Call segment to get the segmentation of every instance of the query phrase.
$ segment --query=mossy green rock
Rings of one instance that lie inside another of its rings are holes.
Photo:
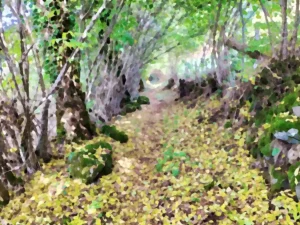
[[[140,104],[137,102],[130,102],[125,104],[123,109],[120,114],[122,115],[126,115],[127,113],[131,113],[136,111],[137,110],[141,110],[141,104]]]
[[[141,109],[141,104],[137,102],[131,102],[130,104],[135,107],[137,108],[135,109],[141,110],[142,108]]]
[[[125,105],[125,106],[124,110],[125,114],[135,112],[136,111],[136,107],[134,105],[129,104]]]
[[[120,131],[118,131],[115,126],[104,125],[101,130],[101,134],[102,133],[121,143],[126,143],[128,140],[128,136],[124,133],[126,132]]]
[[[95,154],[97,149],[100,147],[106,149],[112,150],[112,146],[108,143],[103,141],[100,141],[98,142],[86,145],[85,148],[89,153],[94,154]]]
[[[140,110],[141,108],[140,104],[139,104],[135,102],[131,102],[131,103],[126,104],[124,108],[124,111],[127,113],[131,113],[137,111],[135,110]]]
[[[82,151],[74,152],[70,153],[68,160],[69,165],[68,169],[69,173],[72,178],[77,178],[81,179],[84,183],[88,184],[92,182],[93,182],[103,169],[105,165],[104,161],[98,159],[95,155],[90,153],[86,151],[80,150]]]
[[[111,145],[103,141],[99,141],[99,142],[85,146],[85,148],[77,152],[71,152],[68,157],[68,163],[69,165],[68,170],[70,175],[74,178],[80,178],[84,183],[88,184],[92,182],[100,176],[111,174],[113,166],[112,155],[112,149]],[[101,146],[101,152],[97,149]],[[99,157],[96,156],[99,155]]]
[[[150,104],[150,101],[148,97],[144,96],[139,96],[137,99],[137,103],[140,104]]]
[[[102,160],[103,160],[105,165],[102,171],[101,170],[101,175],[107,175],[111,173],[113,168],[112,153],[112,151],[108,149],[107,149],[101,154]]]

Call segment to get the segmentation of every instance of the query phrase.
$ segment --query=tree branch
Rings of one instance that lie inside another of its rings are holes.
[[[249,56],[251,58],[255,59],[259,59],[270,58],[267,55],[263,54],[260,52],[256,50],[252,52],[253,51],[248,51],[246,50],[247,46],[246,44],[242,44],[238,43],[237,42],[236,40],[232,38],[228,38],[225,42],[225,45],[239,52]]]

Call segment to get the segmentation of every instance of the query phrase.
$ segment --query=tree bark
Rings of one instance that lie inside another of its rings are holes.
[[[272,57],[274,53],[275,55],[275,52],[272,39],[272,34],[270,29],[270,25],[269,22],[267,9],[265,7],[262,1],[263,0],[259,0],[260,2],[261,7],[263,11],[264,15],[268,30],[269,39],[272,51]]]
[[[249,51],[246,50],[247,46],[239,43],[234,39],[233,38],[229,38],[225,41],[225,45],[229,47],[230,48],[235,49],[237,51],[247,55],[251,58],[256,59],[264,59],[269,57],[265,55],[258,51],[257,50],[253,52]]]
[[[284,60],[287,58],[288,50],[288,39],[287,41],[288,36],[287,19],[287,0],[280,0],[281,5],[282,21],[282,29],[281,33],[282,41],[281,39],[280,57],[278,57],[282,60]]]
[[[10,200],[10,196],[8,191],[4,185],[1,181],[0,179],[0,196],[2,199],[2,200],[0,199],[0,206],[4,206],[8,204]]]
[[[215,68],[215,63],[217,60],[217,56],[216,41],[216,37],[218,26],[219,21],[222,8],[222,1],[220,0],[218,2],[218,4],[216,18],[214,25],[213,31],[212,36],[213,34],[213,40],[212,57],[212,68]]]
[[[132,97],[128,94],[134,91],[130,90],[129,84],[133,86],[135,85],[138,92],[140,81],[140,76],[137,84],[129,81],[133,75],[131,73],[130,76],[126,77],[125,66],[124,61],[117,55],[119,54],[114,47],[116,43],[112,43],[111,39],[108,35],[107,39],[103,30],[101,30],[98,35],[100,40],[104,42],[104,45],[99,54],[104,57],[104,61],[106,68],[106,75],[103,80],[99,86],[95,87],[97,95],[92,94],[90,99],[94,99],[97,103],[92,107],[92,111],[91,116],[92,121],[99,121],[103,123],[110,121],[113,116],[118,115],[121,111],[121,103],[122,99],[128,95],[128,97]],[[118,15],[124,6],[124,1],[118,7],[118,12],[112,15],[114,6],[112,4],[108,4],[106,10],[107,10],[107,14],[99,17],[101,23],[106,24],[108,30],[112,29],[115,24],[117,20]],[[112,16],[112,19],[109,18]]]
[[[293,34],[291,38],[290,45],[290,51],[291,55],[295,55],[296,51],[296,46],[298,30],[299,25],[300,21],[299,4],[300,1],[298,0],[296,0],[296,9],[295,7],[296,12],[294,26]]]
[[[17,178],[11,170],[7,164],[7,163],[2,156],[7,155],[7,148],[4,142],[4,139],[2,134],[0,134],[0,175],[4,177],[11,186],[15,186],[19,184],[20,184],[20,179]],[[2,131],[2,127],[0,124],[0,128]]]
[[[27,111],[26,109],[25,114],[26,121],[24,130],[22,134],[21,143],[21,156],[23,160],[26,165],[27,171],[29,174],[33,174],[39,167],[38,160],[33,148],[32,141],[32,137],[31,133],[33,125],[31,115],[28,109]]]
[[[70,68],[64,76],[60,85],[58,88],[58,96],[56,100],[57,110],[56,114],[57,118],[57,128],[58,132],[58,136],[62,139],[66,138],[65,128],[67,127],[71,128],[71,134],[67,134],[72,138],[81,139],[91,139],[95,133],[95,129],[90,120],[85,104],[85,93],[82,92],[80,82],[80,56],[77,56],[71,64]],[[65,11],[61,6],[58,0],[54,2],[56,8],[60,10],[60,16],[54,18],[55,20],[59,18],[62,22],[59,22],[60,30],[56,36],[56,38],[62,38],[63,33],[66,33],[72,30],[75,25],[70,17],[70,13]],[[63,59],[59,62],[56,63],[60,71],[62,67],[59,65],[64,65],[71,56],[75,48],[67,48],[64,52],[62,56]],[[72,116],[65,115],[70,112]],[[70,41],[71,37],[69,36],[67,41]]]
[[[43,159],[44,162],[46,163],[50,162],[51,158],[51,156],[48,152],[47,150],[49,149],[48,129],[48,120],[49,112],[50,100],[47,100],[44,107],[42,114],[42,119],[41,130],[37,146],[35,151],[38,156]]]

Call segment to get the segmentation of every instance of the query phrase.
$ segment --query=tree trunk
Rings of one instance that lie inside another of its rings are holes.
[[[259,60],[268,58],[269,57],[256,50],[254,52],[248,51],[246,51],[247,45],[245,45],[238,43],[235,39],[231,38],[229,38],[225,41],[225,45],[241,53],[248,55],[250,58],[257,59]]]
[[[47,150],[49,149],[48,129],[48,119],[49,113],[50,100],[47,100],[44,107],[42,115],[42,119],[41,130],[39,137],[38,143],[35,151],[38,156],[43,159],[44,162],[46,163],[50,162],[51,158],[51,156],[48,152]]]
[[[281,43],[280,56],[279,58],[282,60],[285,60],[287,58],[288,50],[288,39],[287,41],[288,36],[287,19],[287,0],[280,0],[281,2],[280,6],[281,4],[282,20],[282,29],[281,33],[282,39]]]
[[[300,1],[298,0],[296,0],[296,12],[294,26],[293,34],[291,38],[290,49],[290,51],[291,55],[295,55],[296,51],[296,46],[298,30],[300,19],[299,7],[299,3]]]
[[[128,69],[124,63],[126,61],[120,57],[118,57],[119,53],[115,50],[114,46],[118,43],[113,43],[109,36],[106,40],[105,44],[100,53],[100,54],[104,56],[104,62],[107,66],[106,71],[106,75],[100,85],[95,87],[94,94],[89,97],[92,99],[96,99],[96,104],[92,107],[90,115],[93,122],[99,122],[104,123],[111,120],[112,117],[120,113],[122,107],[121,102],[123,98],[130,97],[137,97],[139,92],[139,87],[141,91],[143,88],[140,84],[141,79],[139,74],[134,71],[128,76],[126,70]],[[105,24],[106,24],[107,28],[114,25],[117,14],[111,15],[113,11],[113,6],[111,2],[106,6],[107,14],[100,17],[100,21]],[[104,40],[104,31],[102,30],[98,33],[100,40]],[[119,7],[121,10],[124,4],[124,2]]]
[[[79,81],[79,62],[75,62],[71,67],[65,76],[62,82],[58,92],[57,104],[60,108],[57,108],[57,114],[62,115],[60,122],[64,123],[64,128],[69,127],[71,131],[70,137],[77,139],[91,139],[95,133],[95,129],[90,120],[89,115],[86,109],[85,102],[85,93],[81,92],[81,87]],[[70,130],[66,130],[69,132]]]
[[[4,177],[11,186],[16,186],[21,183],[21,179],[16,177],[7,164],[3,157],[5,155],[7,155],[7,148],[4,142],[3,136],[4,135],[0,134],[0,174],[1,176],[4,175]],[[2,128],[0,124],[0,128],[2,131]]]
[[[67,73],[64,77],[61,84],[58,88],[58,96],[56,100],[57,112],[56,111],[57,121],[57,132],[60,139],[64,139],[66,134],[66,128],[70,128],[72,130],[67,130],[69,137],[79,139],[91,139],[95,133],[95,128],[91,123],[89,117],[85,104],[85,93],[81,92],[80,77],[80,57],[76,57],[76,58],[69,69]],[[60,20],[63,22],[58,22],[60,27],[58,34],[57,33],[56,38],[62,38],[63,33],[67,33],[73,29],[75,25],[75,22],[71,20],[69,12],[64,11],[61,6],[58,0],[54,2],[55,7],[61,12],[59,16],[52,19],[55,20]],[[65,50],[62,56],[62,60],[56,63],[60,72],[60,65],[64,65],[65,63],[70,57],[74,48],[69,48]],[[68,36],[69,40],[70,41],[72,37]]]
[[[219,21],[222,8],[222,1],[220,0],[218,2],[216,18],[215,20],[212,36],[213,34],[213,39],[212,56],[212,66],[213,70],[215,68],[215,64],[217,60],[217,58],[216,39],[217,32]]]
[[[265,19],[268,29],[268,34],[270,43],[272,50],[272,57],[275,53],[275,52],[272,39],[272,35],[269,22],[268,18],[268,14],[267,10],[264,5],[262,1],[263,0],[259,0],[260,2],[261,7],[263,11]]]
[[[8,204],[10,200],[10,196],[8,191],[4,185],[1,181],[0,179],[0,206],[4,206]]]
[[[31,133],[33,125],[31,115],[29,111],[29,106],[25,112],[25,114],[26,122],[24,130],[22,134],[21,143],[21,156],[23,161],[26,165],[27,171],[29,174],[33,174],[39,167],[38,160],[33,148],[32,141],[32,137]]]

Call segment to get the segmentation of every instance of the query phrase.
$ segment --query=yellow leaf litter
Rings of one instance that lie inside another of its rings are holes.
[[[125,131],[129,136],[128,143],[122,144],[102,135],[89,142],[100,140],[105,140],[113,145],[113,158],[115,166],[112,174],[102,177],[96,184],[86,185],[79,180],[69,178],[64,160],[57,160],[45,166],[43,170],[36,173],[31,181],[25,185],[26,192],[12,200],[0,213],[1,223],[37,225],[48,224],[141,224],[149,225],[168,224],[254,224],[299,224],[300,214],[300,207],[287,192],[281,192],[280,196],[272,200],[267,199],[268,188],[258,170],[250,169],[250,164],[255,160],[249,157],[248,150],[244,148],[245,137],[243,127],[235,133],[230,129],[226,129],[215,123],[210,125],[206,120],[199,124],[196,119],[200,112],[206,114],[205,106],[209,109],[218,105],[215,99],[211,104],[203,104],[189,110],[181,103],[173,103],[168,105],[144,106],[142,110],[128,115],[119,120],[114,122],[118,129]],[[171,172],[157,172],[155,167],[159,158],[162,159],[167,146],[171,146],[176,151],[186,152],[191,161],[178,160],[180,172],[178,177],[172,176]],[[208,190],[206,184],[215,182]],[[235,146],[228,150],[224,147],[229,145]],[[209,115],[203,115],[206,119]]]

